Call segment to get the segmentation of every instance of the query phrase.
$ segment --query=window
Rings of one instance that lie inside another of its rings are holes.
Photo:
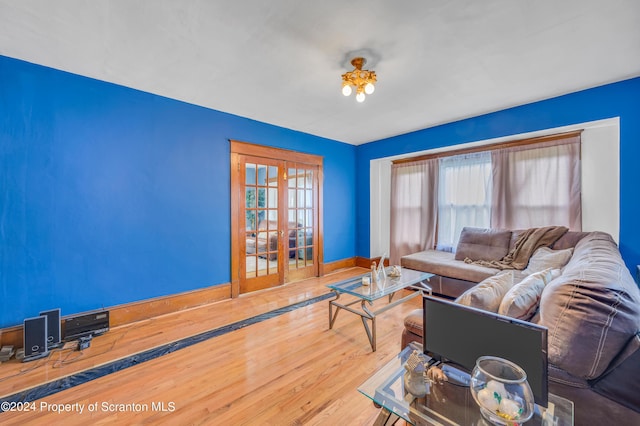
[[[512,229],[556,225],[563,225],[575,230],[582,230],[581,208],[580,153],[580,138],[576,137],[574,141],[548,144],[531,149],[525,146],[495,150],[491,153],[494,173],[492,215],[491,226]]]
[[[401,259],[395,255],[401,253],[405,254],[423,250],[426,247],[433,248],[435,244],[436,231],[437,203],[433,201],[437,199],[438,177],[438,159],[432,159],[423,161],[405,163],[393,168],[391,177],[392,185],[395,189],[391,195],[391,232],[390,263],[399,264]]]
[[[521,229],[544,226],[561,225],[575,231],[582,230],[580,164],[581,132],[573,132],[467,150],[457,155],[436,154],[394,162],[392,166],[391,229],[391,259],[397,261],[405,254],[432,248],[445,251],[455,251],[462,228],[466,226],[490,228]],[[431,176],[406,166],[433,163]]]
[[[480,152],[478,153],[464,154],[440,159],[439,172],[438,203],[438,228],[437,249],[445,251],[455,251],[461,230],[464,226],[483,227],[491,227],[491,198],[492,179],[491,156],[490,152]]]

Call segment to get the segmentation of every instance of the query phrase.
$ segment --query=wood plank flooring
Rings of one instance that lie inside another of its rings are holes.
[[[346,311],[340,313],[332,330],[328,330],[328,301],[321,301],[251,325],[62,391],[36,401],[30,412],[6,412],[0,415],[0,424],[99,425],[121,424],[240,425],[371,425],[378,413],[371,401],[357,391],[357,387],[399,352],[404,317],[421,303],[421,298],[415,298],[382,314],[377,321],[378,351],[372,352],[360,318]],[[321,278],[315,278],[196,308],[149,319],[113,329],[108,333],[93,340],[91,347],[85,351],[57,350],[46,360],[21,363],[14,360],[0,365],[0,396],[4,396],[158,346],[328,293],[326,284],[366,272],[360,268],[349,268]],[[60,413],[52,411],[55,404],[69,404],[68,409],[83,407],[83,413],[75,411]]]

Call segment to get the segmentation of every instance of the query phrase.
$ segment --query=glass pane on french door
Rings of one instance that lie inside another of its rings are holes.
[[[314,178],[315,168],[297,164],[288,164],[287,175],[288,214],[289,252],[289,271],[313,266],[314,258],[314,201]]]
[[[246,254],[245,275],[247,279],[279,274],[278,255],[278,167],[273,165],[247,162],[245,166],[245,222]]]

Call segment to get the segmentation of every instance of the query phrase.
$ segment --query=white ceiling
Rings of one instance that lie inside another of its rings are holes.
[[[0,54],[103,80],[276,125],[353,144],[359,144],[640,75],[640,0],[351,0],[345,1],[263,0],[0,0]],[[340,75],[352,67],[348,64],[354,52],[364,53],[378,77],[377,91],[362,104],[341,95]]]

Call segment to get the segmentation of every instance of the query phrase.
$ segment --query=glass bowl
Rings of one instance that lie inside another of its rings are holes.
[[[534,398],[524,370],[514,363],[502,358],[491,356],[484,356],[477,359],[476,364],[472,372],[470,387],[471,393],[474,399],[479,406],[482,416],[493,424],[502,425],[516,425],[527,421],[534,415]]]

